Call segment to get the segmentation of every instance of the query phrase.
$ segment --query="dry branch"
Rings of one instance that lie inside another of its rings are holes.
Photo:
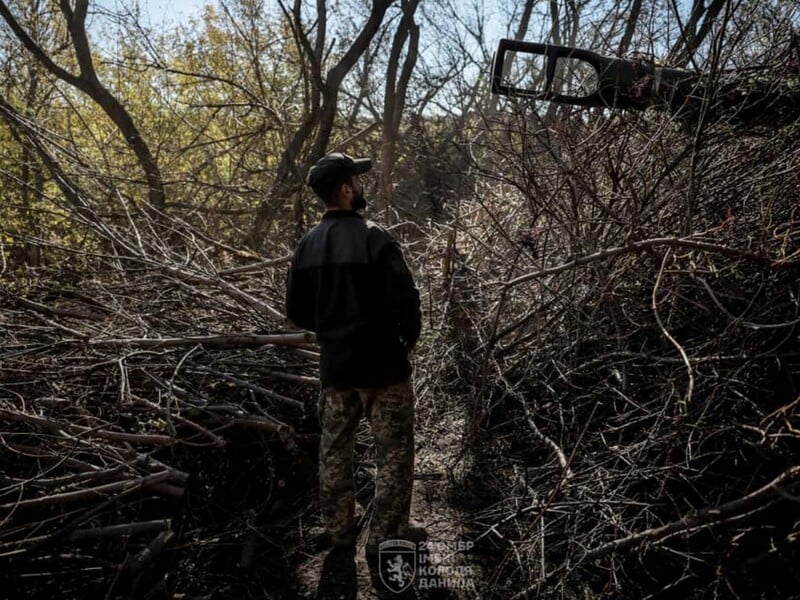
[[[765,485],[745,496],[718,506],[705,508],[690,514],[677,521],[656,528],[652,528],[608,543],[591,550],[586,554],[586,558],[597,558],[610,553],[629,549],[642,543],[656,543],[676,534],[688,532],[699,527],[710,525],[747,513],[762,506],[775,496],[789,491],[797,484],[800,477],[800,464],[790,468]]]
[[[170,530],[166,530],[158,534],[150,544],[128,562],[125,566],[127,570],[135,573],[140,570],[146,565],[156,559],[175,538],[175,534]]]
[[[146,348],[172,348],[199,345],[218,349],[252,347],[258,347],[268,345],[281,345],[296,346],[309,345],[315,343],[315,336],[311,333],[297,333],[266,335],[249,334],[239,335],[227,335],[195,336],[164,338],[93,339],[88,341],[89,346],[108,349],[129,347]],[[85,343],[76,339],[74,343]]]
[[[88,427],[67,423],[60,423],[41,417],[0,408],[0,417],[10,421],[22,421],[57,434],[67,431],[82,437],[119,441],[134,444],[157,445],[167,445],[173,442],[173,437],[156,434],[135,434]]]
[[[95,541],[100,539],[129,536],[154,534],[171,529],[171,519],[161,519],[148,521],[126,523],[107,526],[78,529],[62,537],[63,541],[68,542]],[[23,540],[11,543],[0,543],[0,552],[12,547],[22,549],[30,545],[38,544],[49,539],[50,535],[29,537]]]
[[[751,252],[717,244],[684,238],[676,237],[656,238],[632,242],[624,246],[605,249],[560,265],[529,273],[504,282],[496,281],[490,282],[510,287],[534,279],[565,272],[584,265],[629,253],[634,253],[662,246],[691,249],[744,259],[769,266],[780,267],[788,267],[798,264],[800,260],[786,261],[761,255]]]
[[[739,516],[761,508],[776,496],[786,493],[795,486],[800,478],[800,464],[788,469],[767,484],[745,496],[718,506],[705,508],[685,516],[681,519],[662,526],[650,529],[617,539],[590,550],[570,562],[549,573],[533,585],[514,596],[514,600],[520,600],[538,592],[555,578],[563,576],[566,571],[577,568],[584,562],[617,552],[623,552],[639,546],[644,543],[655,544],[677,534],[683,534]]]
[[[264,269],[288,263],[291,259],[293,255],[289,254],[279,258],[241,266],[225,269],[218,272],[219,277],[225,277],[233,275],[239,275],[257,273],[263,272]]]
[[[276,393],[257,385],[230,374],[221,372],[207,367],[199,366],[194,368],[200,372],[211,374],[261,395],[295,408],[302,409],[303,403]]]
[[[20,306],[40,313],[52,316],[63,316],[73,318],[91,320],[102,320],[106,316],[99,314],[80,311],[56,307],[52,307],[21,297],[14,297],[14,299]]]
[[[190,272],[185,269],[172,266],[173,265],[163,265],[159,267],[163,272],[167,273],[187,283],[216,287],[220,289],[233,298],[237,299],[245,305],[253,308],[270,316],[271,320],[285,321],[285,315],[262,300],[238,288],[221,277],[216,277],[208,276],[198,272]]]
[[[128,492],[141,488],[153,488],[157,485],[168,481],[171,476],[171,471],[164,471],[134,480],[110,483],[91,488],[58,494],[49,495],[37,498],[8,503],[0,504],[0,509],[13,511],[35,509],[40,509],[44,507],[60,505],[78,501],[84,501],[106,496],[110,493]]]

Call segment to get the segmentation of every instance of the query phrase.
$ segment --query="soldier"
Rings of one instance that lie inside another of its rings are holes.
[[[335,153],[322,157],[309,171],[307,182],[327,207],[320,222],[301,239],[295,251],[287,279],[286,309],[288,318],[297,326],[316,332],[320,347],[320,369],[321,391],[318,408],[322,432],[320,447],[320,498],[323,521],[334,548],[353,549],[355,544],[353,454],[354,436],[362,414],[369,420],[376,445],[377,467],[374,508],[367,545],[367,555],[374,558],[379,542],[396,537],[420,542],[428,537],[424,529],[409,522],[414,456],[414,403],[409,356],[421,332],[420,297],[398,244],[381,226],[364,219],[357,211],[366,207],[360,175],[371,169],[371,160]]]

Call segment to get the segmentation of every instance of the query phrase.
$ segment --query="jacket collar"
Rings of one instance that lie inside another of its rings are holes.
[[[347,210],[340,209],[336,210],[328,210],[323,214],[322,219],[335,219],[351,217],[361,218],[363,219],[362,215],[354,210]]]

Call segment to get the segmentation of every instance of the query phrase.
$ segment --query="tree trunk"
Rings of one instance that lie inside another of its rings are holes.
[[[102,84],[97,76],[93,63],[85,25],[88,7],[88,0],[75,0],[74,11],[69,0],[59,0],[59,5],[67,23],[80,72],[77,76],[57,65],[49,55],[34,40],[17,21],[4,1],[0,0],[0,13],[16,36],[29,52],[54,76],[84,92],[98,104],[114,123],[135,155],[140,166],[144,172],[148,187],[148,197],[150,206],[159,220],[163,217],[166,196],[160,171],[156,160],[127,110],[107,88]]]
[[[258,207],[246,241],[248,246],[257,250],[261,249],[266,236],[266,230],[273,217],[275,210],[291,197],[293,190],[301,190],[304,183],[302,177],[311,165],[324,155],[328,146],[337,111],[339,91],[343,80],[366,50],[377,32],[390,5],[393,0],[374,0],[370,14],[358,35],[339,60],[327,73],[324,79],[321,75],[325,33],[326,13],[324,0],[317,0],[318,24],[317,37],[313,46],[305,34],[300,17],[301,2],[296,1],[291,12],[280,4],[285,14],[291,21],[296,42],[306,61],[309,90],[307,99],[306,116],[303,127],[294,134],[277,170],[274,182]],[[316,128],[316,133],[309,147],[308,142]],[[297,206],[295,206],[295,222],[297,222]]]
[[[414,21],[414,15],[420,0],[403,0],[403,16],[397,28],[390,53],[384,90],[384,103],[380,171],[381,190],[386,224],[391,225],[393,218],[392,212],[394,183],[393,175],[396,159],[396,143],[406,99],[407,86],[418,57],[419,27]],[[408,48],[401,69],[400,65],[401,53],[408,40]],[[400,74],[398,79],[398,69]]]
[[[630,12],[626,23],[625,30],[622,37],[618,51],[619,56],[624,55],[629,49],[640,13],[642,5],[642,0],[632,0]]]
[[[706,9],[705,0],[695,0],[692,9],[687,25],[681,27],[681,37],[673,46],[669,53],[673,66],[684,66],[691,61],[694,62],[694,53],[703,42],[707,36],[713,23],[716,19],[728,0],[713,0]]]

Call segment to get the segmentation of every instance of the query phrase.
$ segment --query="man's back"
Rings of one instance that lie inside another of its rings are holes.
[[[343,387],[380,387],[407,379],[412,372],[406,351],[416,343],[420,327],[419,295],[397,244],[385,230],[350,210],[332,210],[325,213],[321,222],[305,235],[296,248],[287,283],[287,315],[297,325],[316,332],[321,346],[320,376],[322,384]]]

